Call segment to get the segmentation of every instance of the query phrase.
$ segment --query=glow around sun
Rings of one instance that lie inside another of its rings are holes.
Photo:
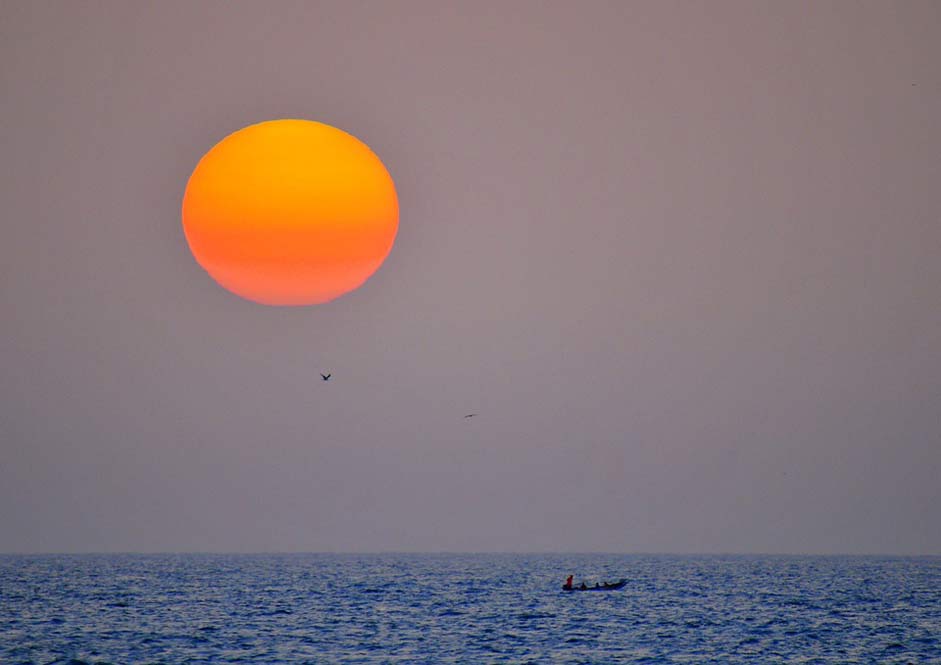
[[[223,287],[242,297],[265,305],[311,305],[327,302],[359,287],[379,268],[392,248],[398,226],[398,201],[393,181],[379,158],[360,140],[332,126],[305,120],[275,120],[252,125],[227,136],[204,155],[190,177],[183,197],[182,221],[186,239],[197,262]]]

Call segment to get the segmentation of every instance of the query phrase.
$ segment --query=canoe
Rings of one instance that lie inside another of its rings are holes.
[[[622,578],[617,583],[605,583],[599,586],[588,586],[584,588],[577,586],[568,587],[563,585],[562,589],[565,591],[609,591],[621,589],[626,585],[626,578]]]

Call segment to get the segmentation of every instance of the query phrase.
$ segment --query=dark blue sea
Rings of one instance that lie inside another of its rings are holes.
[[[178,555],[0,555],[0,663],[572,663],[941,663],[941,557],[910,558],[761,556],[577,555],[240,555],[186,554]],[[627,577],[627,586],[620,591],[564,593],[560,587],[568,573],[589,583]]]

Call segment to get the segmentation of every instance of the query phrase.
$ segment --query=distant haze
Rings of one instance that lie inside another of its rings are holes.
[[[745,2],[3,3],[0,7],[0,314],[0,551],[503,551],[941,553],[941,2]],[[179,221],[183,188],[201,155],[224,136],[251,123],[287,116],[320,120],[356,135],[377,152],[396,182],[401,213],[397,242],[385,264],[362,288],[328,305],[273,309],[241,300],[217,286],[191,258]]]

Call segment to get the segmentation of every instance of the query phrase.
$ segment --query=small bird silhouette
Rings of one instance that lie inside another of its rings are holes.
[[[475,413],[471,413],[464,416],[464,418],[471,418],[476,416],[479,415]]]
[[[332,374],[331,373],[325,374],[321,373],[321,376],[323,381],[327,381],[331,378]]]

